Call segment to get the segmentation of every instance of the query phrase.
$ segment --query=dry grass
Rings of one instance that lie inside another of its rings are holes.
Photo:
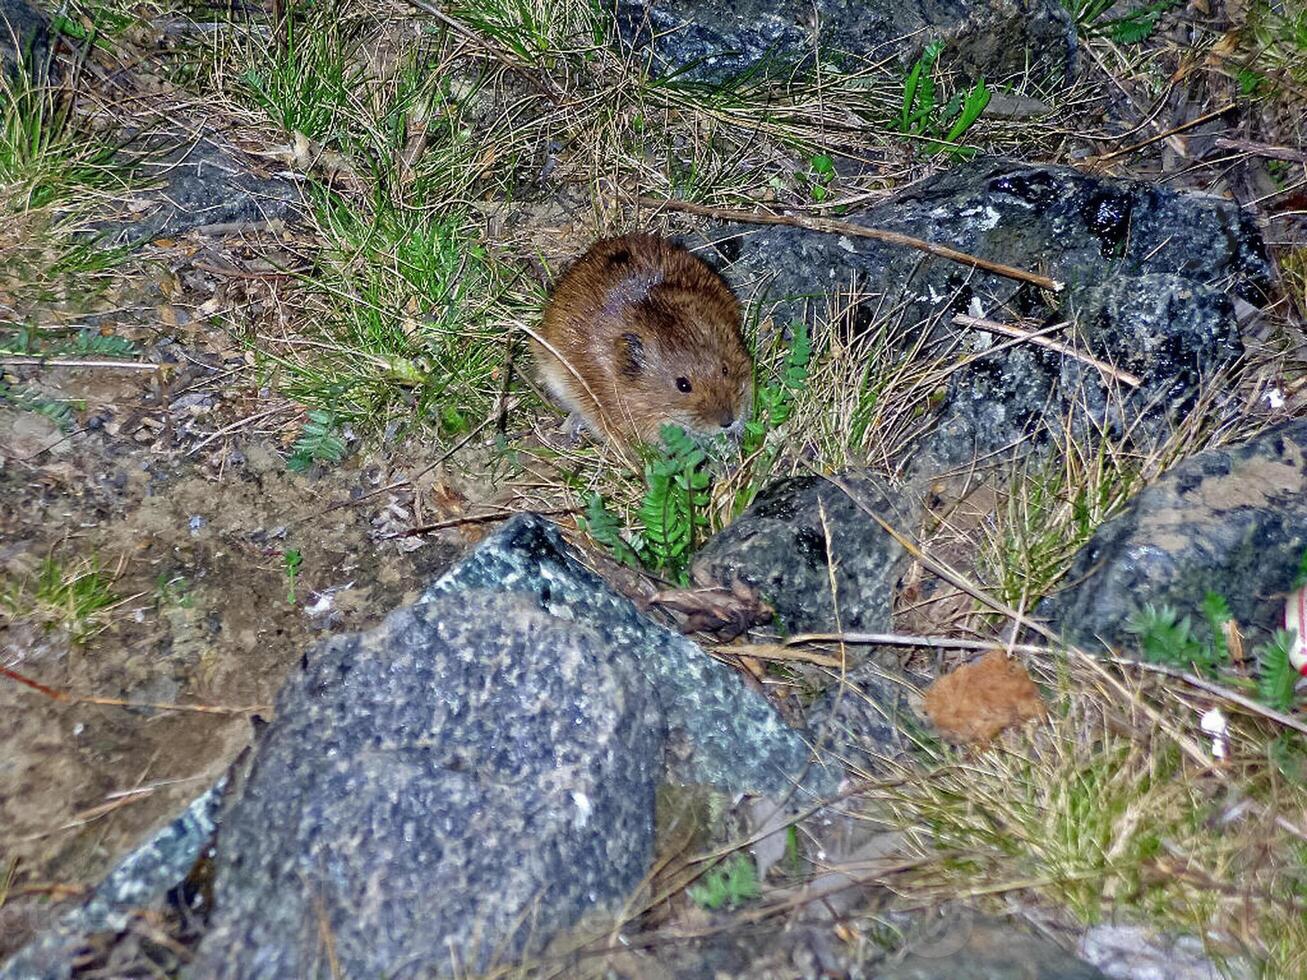
[[[1083,668],[1049,660],[1040,664],[1053,694],[1051,720],[991,747],[958,754],[937,747],[923,751],[920,776],[869,798],[871,816],[881,820],[887,810],[907,833],[909,854],[936,859],[916,875],[896,878],[896,888],[905,900],[928,904],[968,897],[1002,911],[1059,910],[1080,924],[1136,919],[1153,927],[1199,936],[1215,958],[1242,958],[1260,964],[1265,976],[1301,976],[1307,927],[1304,910],[1307,797],[1301,744],[1255,718],[1234,714],[1226,757],[1201,766],[1188,755],[1183,741],[1200,738],[1198,719],[1213,704],[1209,699],[1148,680],[1127,681],[1125,699]],[[1169,724],[1158,726],[1153,712],[1163,712]]]

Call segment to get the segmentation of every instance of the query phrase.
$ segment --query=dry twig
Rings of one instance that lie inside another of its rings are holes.
[[[1134,388],[1142,386],[1142,380],[1137,376],[1059,342],[1050,339],[1036,332],[1026,331],[1014,326],[987,319],[958,314],[953,317],[953,322],[958,325],[990,331],[1050,349],[1081,361],[1094,367],[1111,377]],[[1064,323],[1046,329],[1046,333],[1064,327]]]
[[[271,709],[271,705],[255,705],[240,707],[131,701],[126,699],[78,695],[53,688],[9,668],[0,666],[0,675],[30,688],[55,701],[72,704],[88,704],[117,707],[189,712],[222,715],[260,713],[268,713]]]

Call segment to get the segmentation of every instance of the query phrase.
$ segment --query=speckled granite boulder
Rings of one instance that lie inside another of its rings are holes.
[[[1026,284],[881,243],[785,227],[725,226],[706,235],[705,255],[717,257],[730,281],[745,296],[761,291],[763,305],[778,323],[826,311],[826,292],[853,289],[863,297],[840,328],[855,335],[874,320],[879,296],[881,310],[903,305],[902,322],[913,338],[927,330],[927,344],[957,341],[976,359],[952,373],[934,431],[918,445],[915,476],[928,476],[1011,447],[1042,426],[1070,418],[1073,439],[1104,430],[1150,439],[1194,405],[1199,378],[1211,379],[1243,352],[1231,295],[1259,303],[1271,274],[1254,219],[1229,201],[1132,182],[1098,178],[1067,169],[982,159],[923,182],[895,198],[848,217],[851,222],[897,231],[1020,268],[1044,272],[1067,285],[1057,298]],[[1140,388],[1109,387],[1100,370],[1057,352],[1024,343],[986,355],[1002,338],[952,324],[955,312],[1009,320],[1016,313],[1049,325],[1072,317],[1077,330],[1060,337],[1099,359],[1140,375]]]
[[[782,724],[764,701],[689,641],[651,624],[570,556],[554,526],[527,515],[515,519],[432,586],[416,605],[393,613],[376,631],[326,642],[279,695],[276,719],[261,738],[251,772],[221,817],[216,850],[214,919],[191,976],[248,978],[317,975],[331,958],[343,976],[382,976],[395,971],[479,970],[537,946],[587,912],[608,910],[640,883],[652,857],[654,789],[664,773],[725,788],[787,790],[804,774],[809,757],[803,739]],[[817,770],[808,785],[830,789],[834,781]],[[320,939],[325,927],[332,937],[330,954]]]
[[[510,957],[532,935],[547,937],[591,907],[601,909],[625,896],[642,877],[652,853],[652,811],[661,736],[655,695],[633,661],[586,626],[551,616],[524,596],[470,590],[398,611],[375,631],[328,642],[284,690],[246,783],[221,818],[215,863],[215,917],[190,974],[197,977],[265,978],[324,975],[333,959],[344,976],[389,976],[399,969],[428,971],[457,963],[479,971],[497,950]]]
[[[677,749],[666,761],[669,778],[676,782],[708,784],[729,792],[792,790],[793,780],[807,768],[808,748],[802,737],[782,723],[766,700],[741,684],[735,672],[710,657],[688,639],[653,623],[574,558],[554,525],[530,514],[513,519],[428,589],[424,600],[471,589],[490,588],[527,595],[553,616],[591,626],[614,648],[635,658],[643,676],[656,691],[668,735]],[[813,770],[805,785],[818,793],[834,790],[839,777]]]
[[[1077,49],[1074,22],[1057,0],[917,0],[905,3],[880,0],[743,0],[727,4],[690,0],[618,0],[616,11],[622,44],[648,60],[654,73],[699,81],[722,82],[747,72],[773,72],[783,75],[812,65],[814,50],[820,50],[824,67],[848,66],[850,59],[880,61],[893,56],[905,64],[915,59],[925,44],[937,39],[946,42],[945,57],[973,77],[984,75],[992,80],[1028,70],[1038,79],[1067,79],[1074,73]]]
[[[1206,629],[1200,606],[1209,589],[1225,597],[1236,620],[1252,643],[1264,641],[1282,624],[1283,603],[1307,547],[1307,419],[1284,424],[1241,446],[1205,451],[1179,464],[1132,500],[1124,513],[1101,526],[1076,557],[1067,576],[1073,587],[1045,602],[1039,610],[1069,640],[1091,649],[1101,649],[1100,640],[1117,645],[1126,641],[1125,622],[1146,603],[1167,604],[1193,619],[1196,632]]]
[[[798,476],[780,481],[764,489],[736,521],[709,540],[695,557],[691,572],[698,583],[731,586],[736,579],[757,590],[776,611],[780,623],[790,632],[833,631],[838,627],[829,566],[833,557],[839,610],[838,625],[847,631],[889,631],[893,588],[902,567],[904,551],[849,495],[829,480],[816,476]],[[915,510],[909,498],[867,471],[849,471],[836,477],[858,495],[858,500],[893,526],[910,529],[915,523]]]

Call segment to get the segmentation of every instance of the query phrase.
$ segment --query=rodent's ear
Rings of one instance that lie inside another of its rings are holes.
[[[637,334],[628,332],[621,335],[616,342],[616,354],[620,372],[624,376],[633,378],[638,376],[642,373],[645,362],[645,351],[643,341]]]

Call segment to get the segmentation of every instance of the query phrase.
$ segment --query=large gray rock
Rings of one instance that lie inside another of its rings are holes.
[[[852,288],[863,297],[838,328],[855,337],[876,319],[876,309],[902,308],[902,325],[914,342],[924,330],[927,350],[960,337],[963,351],[977,357],[951,374],[933,433],[918,445],[914,475],[928,476],[1021,443],[1044,426],[1070,418],[1075,439],[1101,430],[1151,439],[1196,403],[1200,379],[1211,379],[1243,352],[1231,296],[1261,302],[1271,273],[1255,221],[1230,201],[1132,182],[1093,177],[1071,170],[983,159],[923,182],[889,201],[847,217],[852,223],[902,232],[997,262],[1046,274],[1067,284],[1057,298],[1020,282],[875,241],[784,227],[726,226],[709,235],[729,279],[745,295],[761,290],[763,303],[780,323],[825,312],[828,292]],[[952,324],[955,312],[1007,320],[1015,313],[1049,324],[1071,317],[1077,330],[1060,337],[1099,359],[1140,376],[1141,387],[1111,389],[1100,370],[1061,353],[1025,344],[988,354],[1001,338]]]
[[[430,587],[422,599],[367,633],[332,639],[311,652],[278,696],[276,718],[262,732],[248,761],[233,768],[221,809],[211,789],[182,818],[125,860],[92,897],[19,953],[0,972],[3,979],[69,978],[91,942],[98,951],[92,966],[114,975],[134,954],[131,930],[118,934],[132,915],[188,902],[182,882],[204,852],[212,854],[213,914],[189,976],[266,977],[326,975],[373,976],[479,968],[537,946],[587,912],[610,909],[644,878],[652,854],[655,785],[664,778],[782,796],[797,787],[796,804],[834,790],[842,774],[813,766],[804,738],[781,723],[766,701],[686,639],[652,623],[572,557],[553,524],[525,515],[512,521]]]
[[[863,504],[895,527],[912,528],[917,511],[910,496],[897,491],[868,471],[850,471],[835,477],[859,497],[856,501],[829,479],[817,476],[796,476],[771,485],[729,526],[705,543],[696,556],[691,571],[696,582],[730,587],[738,580],[753,588],[775,609],[780,625],[789,632],[871,631],[884,633],[890,629],[893,590],[904,561],[904,549],[863,510]]]
[[[541,945],[586,912],[611,908],[640,883],[652,856],[654,791],[666,768],[680,778],[730,789],[788,790],[804,776],[809,754],[802,738],[782,725],[765,701],[687,640],[648,622],[568,554],[555,528],[535,517],[518,517],[437,582],[415,606],[395,612],[376,631],[328,641],[285,687],[247,778],[221,817],[215,857],[215,914],[191,975],[241,978],[317,975],[330,963],[346,977],[484,967]],[[808,785],[831,789],[835,779],[816,772]]]
[[[635,657],[642,673],[657,692],[668,735],[677,750],[666,760],[669,778],[676,782],[708,784],[729,792],[759,791],[788,793],[810,758],[805,740],[782,723],[765,699],[742,685],[734,672],[706,654],[690,640],[654,624],[573,557],[553,524],[530,515],[516,517],[426,591],[426,599],[470,589],[491,588],[526,594],[552,615],[592,626],[614,648]],[[838,774],[810,771],[804,786],[816,793],[832,791],[839,782]]]
[[[935,39],[946,42],[945,58],[973,77],[983,75],[993,79],[1028,70],[1039,79],[1067,79],[1073,74],[1076,60],[1076,29],[1070,16],[1057,0],[916,0],[907,3],[878,0],[744,0],[727,4],[696,0],[619,0],[616,11],[622,43],[647,58],[656,74],[717,83],[754,71],[783,75],[812,65],[814,50],[821,50],[824,66],[839,66],[853,59],[881,61],[892,55],[905,64],[915,59],[925,44]]]
[[[1099,640],[1121,645],[1127,641],[1126,621],[1146,603],[1170,605],[1183,615],[1191,616],[1198,635],[1207,630],[1200,607],[1208,590],[1222,595],[1251,642],[1265,641],[1282,623],[1283,602],[1307,548],[1307,419],[1282,425],[1241,446],[1204,451],[1177,465],[1132,500],[1124,513],[1102,525],[1077,555],[1066,578],[1075,585],[1045,602],[1039,609],[1067,639],[1091,649],[1100,649]]]
[[[477,971],[488,966],[495,951],[510,958],[533,936],[546,938],[590,908],[602,908],[624,897],[642,878],[652,853],[652,813],[662,737],[655,695],[631,656],[609,646],[591,627],[550,616],[525,596],[470,590],[398,611],[375,631],[328,642],[283,692],[246,784],[221,819],[217,846],[214,920],[190,975],[201,977],[264,978],[328,975],[332,961],[344,976],[382,976],[447,969],[452,962]]]

